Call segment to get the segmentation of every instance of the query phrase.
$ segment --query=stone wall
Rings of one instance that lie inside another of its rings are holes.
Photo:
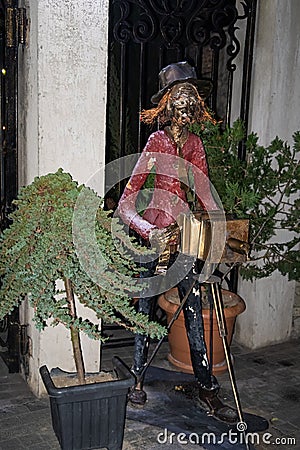
[[[19,177],[21,185],[30,183],[34,177],[55,171],[61,167],[72,175],[75,180],[84,183],[105,165],[105,136],[107,42],[108,16],[108,1],[78,0],[44,0],[40,2],[29,0],[25,4],[29,21],[28,43],[25,49],[20,52],[19,91]],[[28,381],[35,393],[39,395],[44,391],[37,369],[44,363],[52,367],[60,366],[63,370],[74,370],[69,334],[59,327],[50,327],[41,333],[37,332],[31,322],[32,310],[25,307],[21,311],[21,321],[29,323],[28,330],[30,339],[29,374]],[[100,351],[99,342],[85,339],[83,343],[87,370],[94,371],[99,369]],[[100,194],[103,194],[104,180],[100,179],[97,184]]]
[[[261,145],[268,145],[273,138],[277,135],[284,140],[291,142],[293,133],[300,128],[299,120],[300,98],[300,56],[299,49],[300,29],[298,23],[298,18],[300,14],[300,3],[296,0],[260,0],[258,4],[255,48],[254,53],[252,81],[252,92],[249,129],[258,133]],[[291,335],[294,303],[295,299],[295,284],[276,272],[269,278],[252,282],[240,282],[240,293],[247,303],[247,310],[239,318],[236,331],[236,337],[239,342],[251,348],[255,348],[288,339]]]

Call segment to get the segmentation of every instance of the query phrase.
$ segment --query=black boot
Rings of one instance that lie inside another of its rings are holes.
[[[128,400],[132,406],[139,407],[143,407],[146,402],[147,398],[146,392],[143,389],[143,380],[139,380],[137,375],[133,369],[132,372],[136,377],[137,378],[136,383],[136,384],[130,388],[128,395]]]
[[[214,386],[210,389],[203,387],[199,387],[199,396],[201,403],[208,407],[211,414],[216,418],[222,421],[229,423],[236,423],[238,420],[238,415],[236,410],[223,403],[218,396],[219,388]]]
[[[128,396],[128,400],[132,405],[133,406],[138,407],[142,407],[146,403],[147,397],[146,393],[143,389],[139,389],[135,386],[132,386],[130,389]]]

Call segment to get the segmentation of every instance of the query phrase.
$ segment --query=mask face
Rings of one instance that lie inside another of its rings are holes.
[[[185,83],[176,85],[172,88],[170,97],[169,99],[168,108],[171,121],[179,126],[185,126],[193,122],[197,105],[198,100],[196,92],[194,86],[188,83]]]

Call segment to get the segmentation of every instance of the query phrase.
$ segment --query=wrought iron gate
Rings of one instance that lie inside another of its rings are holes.
[[[18,0],[0,0],[0,60],[1,80],[0,139],[0,225],[3,230],[8,224],[8,216],[12,209],[12,202],[15,198],[17,194],[18,183],[17,178],[18,167],[17,154],[17,74],[18,52],[19,44],[25,44],[26,18],[24,8],[18,8]],[[0,322],[0,346],[8,350],[1,353],[5,360],[11,372],[19,371],[19,341],[21,329],[19,323],[18,312],[16,309],[11,315]]]
[[[150,107],[150,96],[158,90],[158,73],[162,67],[173,62],[186,60],[196,67],[199,77],[210,79],[213,83],[213,91],[208,101],[210,107],[224,123],[230,123],[233,77],[236,70],[236,57],[243,58],[243,68],[240,78],[240,116],[247,126],[251,75],[251,68],[256,8],[256,0],[111,0],[110,5],[109,40],[108,99],[107,124],[107,162],[128,154],[141,151],[150,132],[139,120],[139,110]]]

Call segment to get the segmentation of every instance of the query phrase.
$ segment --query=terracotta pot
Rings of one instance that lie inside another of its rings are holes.
[[[169,333],[168,337],[170,352],[167,359],[182,372],[193,373],[190,355],[188,340],[185,327],[183,311],[178,318],[173,324]],[[222,293],[224,306],[224,310],[227,332],[227,339],[229,346],[231,343],[236,317],[245,310],[245,303],[241,297],[229,291],[222,289]],[[213,364],[212,368],[214,374],[219,374],[227,371],[227,365],[222,340],[219,334],[218,324],[216,320],[215,311],[213,311]],[[169,323],[178,307],[179,301],[177,288],[174,288],[159,297],[158,304],[166,312],[167,318],[167,322]],[[210,310],[203,308],[204,336],[208,353],[208,358],[210,355]]]

